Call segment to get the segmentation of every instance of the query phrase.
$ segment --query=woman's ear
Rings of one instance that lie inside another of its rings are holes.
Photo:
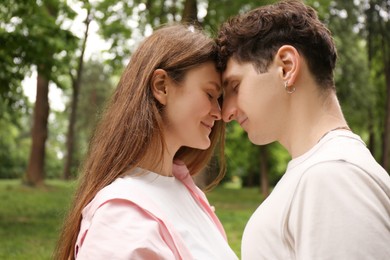
[[[151,83],[152,92],[154,96],[162,105],[166,105],[167,99],[167,93],[168,89],[167,86],[168,76],[165,70],[161,69],[156,69],[153,73]]]
[[[293,46],[289,45],[283,45],[283,46],[279,48],[275,57],[276,61],[278,65],[281,69],[281,75],[282,79],[284,82],[288,82],[288,85],[294,85],[295,82],[300,70],[301,62],[301,58],[297,50]]]

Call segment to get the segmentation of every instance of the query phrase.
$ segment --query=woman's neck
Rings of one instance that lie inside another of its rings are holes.
[[[143,168],[143,169],[151,171],[164,176],[173,176],[172,172],[174,153],[168,149],[164,149],[162,153],[162,155],[155,151],[156,150],[152,151],[149,150],[143,160],[139,163],[139,167]]]

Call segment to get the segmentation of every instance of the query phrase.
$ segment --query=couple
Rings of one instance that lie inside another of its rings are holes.
[[[262,145],[277,141],[287,149],[292,158],[283,177],[270,195],[253,214],[244,231],[242,245],[242,259],[390,259],[390,177],[375,161],[361,139],[350,130],[338,104],[333,77],[337,54],[330,32],[319,20],[314,10],[298,1],[285,1],[256,9],[233,18],[222,25],[216,43],[201,32],[181,25],[168,26],[157,30],[143,42],[132,56],[92,140],[77,192],[56,252],[56,259],[238,259],[227,243],[224,230],[203,192],[196,187],[191,176],[200,172],[207,164],[217,146],[223,152],[224,122],[238,121],[254,144]],[[223,169],[217,179],[223,177]]]

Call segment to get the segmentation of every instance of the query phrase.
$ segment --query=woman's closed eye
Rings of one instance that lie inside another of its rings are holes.
[[[220,98],[221,94],[219,91],[213,90],[210,90],[206,91],[206,93],[209,99],[216,99],[216,100]]]

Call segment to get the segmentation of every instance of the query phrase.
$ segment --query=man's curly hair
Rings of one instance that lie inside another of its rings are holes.
[[[324,88],[334,88],[333,72],[337,58],[337,53],[335,45],[330,32],[326,27],[318,18],[316,11],[310,7],[297,0],[291,0],[289,1],[282,1],[272,5],[263,6],[243,14],[233,17],[223,24],[220,29],[216,40],[218,47],[218,66],[221,71],[224,71],[229,58],[233,57],[237,62],[251,62],[259,73],[263,73],[267,71],[269,66],[272,62],[275,54],[281,46],[286,45],[294,46],[297,50],[305,59],[311,72],[314,76],[318,84]]]

